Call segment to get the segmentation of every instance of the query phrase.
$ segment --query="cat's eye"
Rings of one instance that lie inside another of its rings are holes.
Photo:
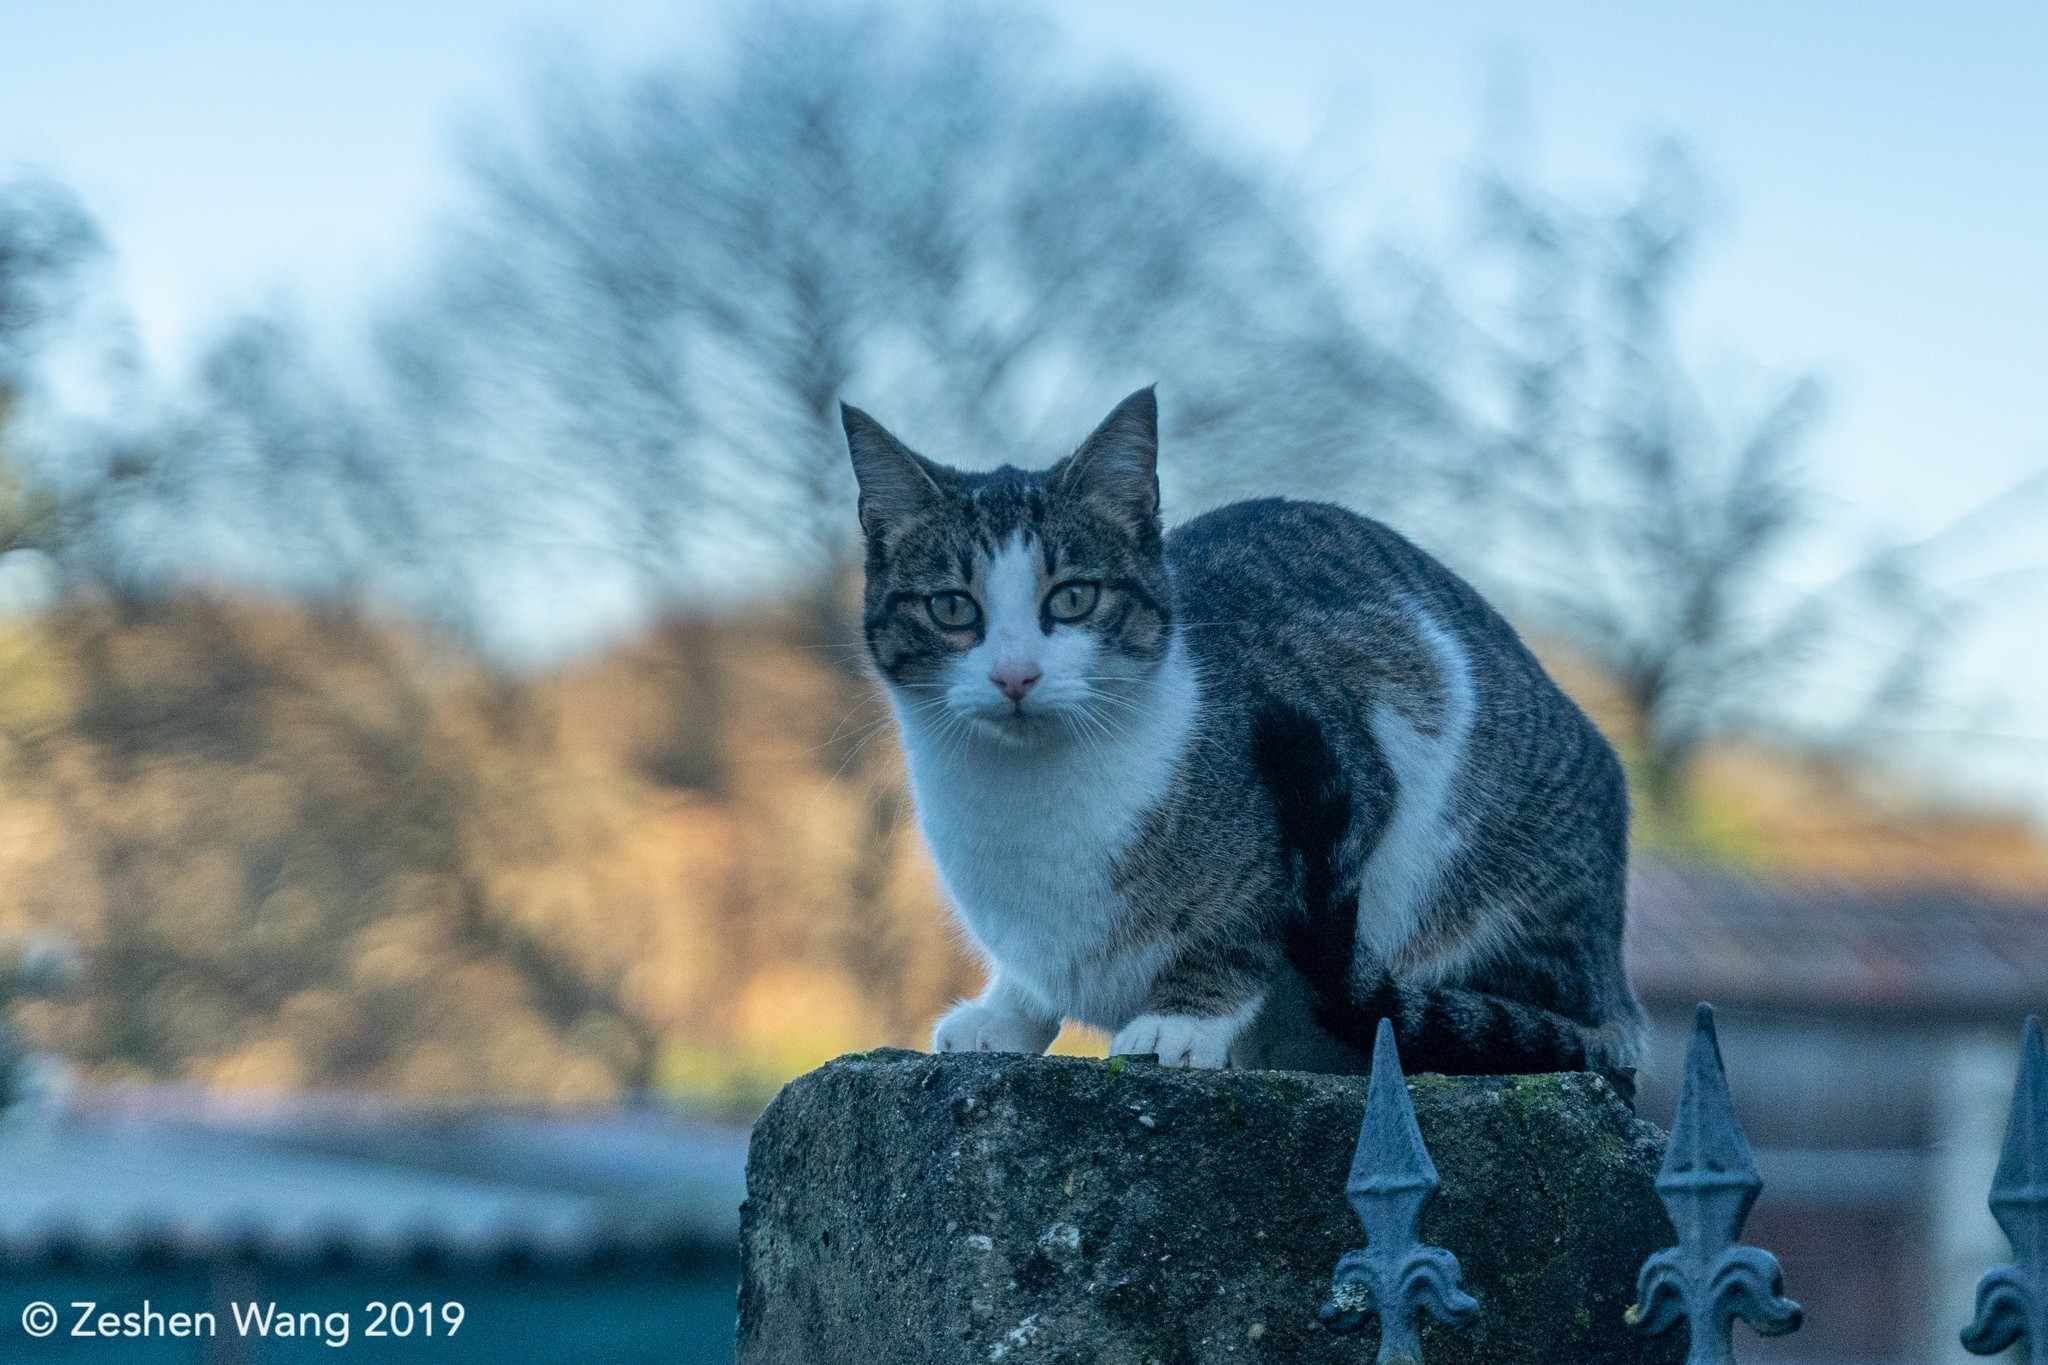
[[[1055,621],[1072,622],[1083,619],[1093,611],[1099,599],[1099,585],[1093,582],[1071,581],[1055,587],[1047,599],[1047,611]]]
[[[944,629],[961,630],[973,627],[981,615],[978,605],[971,596],[964,592],[952,591],[932,595],[928,600],[928,609],[934,622]]]

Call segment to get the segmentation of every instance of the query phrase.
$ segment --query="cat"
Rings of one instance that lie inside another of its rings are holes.
[[[1368,1065],[1377,1020],[1390,1017],[1408,1069],[1472,1074],[1632,1067],[1643,1021],[1621,963],[1628,808],[1623,772],[1612,748],[1475,589],[1389,527],[1330,504],[1272,499],[1229,504],[1164,533],[1159,506],[1157,400],[1149,387],[1124,400],[1070,457],[1043,471],[962,472],[922,458],[859,409],[842,405],[865,542],[864,637],[899,729],[918,820],[952,904],[988,971],[987,988],[937,1021],[932,1049],[1043,1052],[1069,1019],[1104,1031],[1115,1054],[1155,1054],[1164,1065],[1357,1072]]]

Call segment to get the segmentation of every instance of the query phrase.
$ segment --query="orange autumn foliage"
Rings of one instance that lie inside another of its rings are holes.
[[[63,927],[86,953],[89,980],[77,999],[20,1007],[30,1034],[101,1077],[148,1076],[238,1086],[374,1088],[422,1098],[597,1102],[645,1091],[732,1113],[756,1107],[780,1081],[843,1050],[921,1043],[936,1012],[978,984],[915,832],[884,708],[838,650],[805,647],[798,614],[670,622],[597,658],[547,674],[510,675],[416,629],[360,611],[194,593],[146,607],[80,601],[0,628],[0,945],[34,927]],[[1687,849],[1778,871],[1887,881],[1950,880],[2048,895],[2048,846],[2019,820],[1928,811],[1892,798],[1865,775],[1753,746],[1730,746],[1707,757]],[[1594,676],[1566,667],[1564,677],[1627,751],[1630,729]],[[1650,848],[1672,845],[1672,831],[1641,831]]]

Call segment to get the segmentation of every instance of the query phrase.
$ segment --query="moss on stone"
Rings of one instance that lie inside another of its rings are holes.
[[[757,1126],[749,1173],[740,1351],[742,1365],[986,1361],[1000,1345],[1005,1360],[1194,1365],[1256,1359],[1328,1363],[1371,1358],[1371,1340],[1332,1338],[1315,1321],[1337,1257],[1365,1239],[1342,1194],[1364,1102],[1366,1079],[1269,1072],[1191,1072],[1114,1059],[964,1055],[937,1058],[886,1050],[836,1062],[789,1085]],[[1409,1093],[1443,1183],[1423,1222],[1424,1239],[1456,1253],[1485,1313],[1469,1332],[1426,1331],[1430,1365],[1461,1361],[1606,1363],[1675,1360],[1675,1342],[1643,1343],[1619,1321],[1642,1257],[1671,1240],[1651,1185],[1661,1140],[1603,1087],[1578,1077],[1462,1078],[1414,1076]]]

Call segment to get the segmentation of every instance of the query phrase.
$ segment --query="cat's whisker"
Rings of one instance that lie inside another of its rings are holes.
[[[857,704],[843,715],[831,734],[823,741],[802,751],[806,755],[828,748],[837,742],[845,732],[849,723],[864,710],[879,703],[879,698],[870,697]],[[885,709],[884,715],[870,726],[886,724],[889,719]]]
[[[832,781],[836,782],[842,778],[855,759],[877,735],[883,732],[889,725],[888,719],[884,718],[863,731],[832,774]]]

